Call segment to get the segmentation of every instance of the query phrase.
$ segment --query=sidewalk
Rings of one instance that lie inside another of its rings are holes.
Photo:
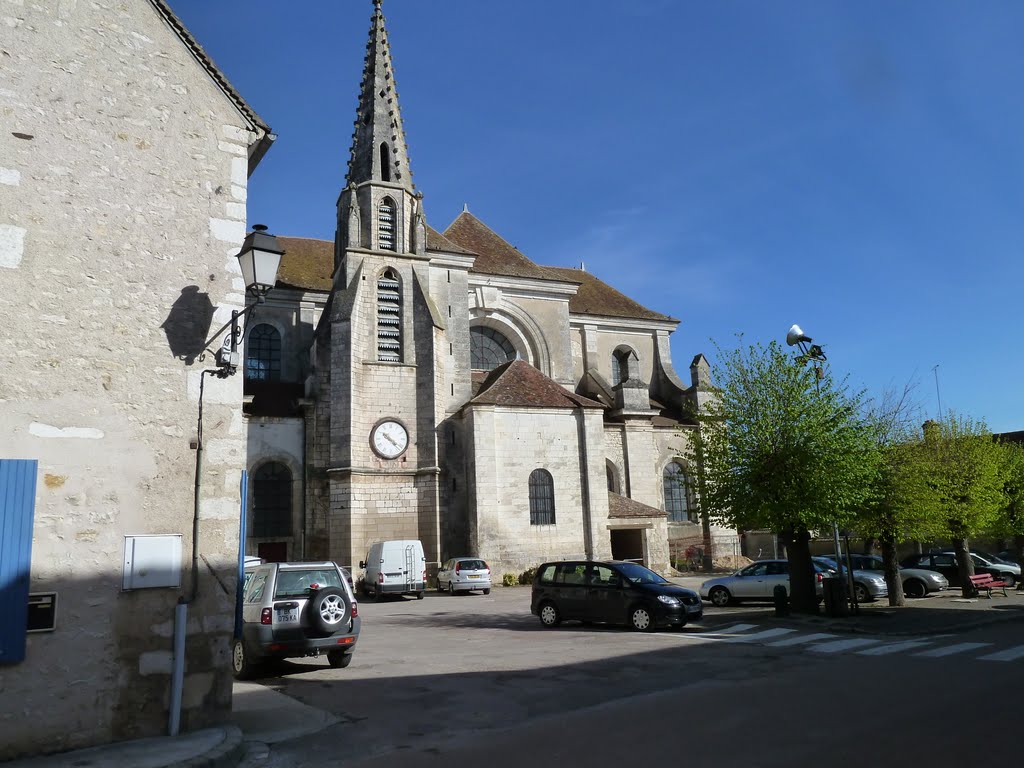
[[[184,734],[174,737],[158,737],[122,742],[48,756],[36,757],[0,763],[0,768],[234,768],[247,756],[256,758],[266,753],[268,744],[316,732],[339,721],[330,713],[305,705],[290,697],[259,684],[236,682],[234,686],[232,724]]]

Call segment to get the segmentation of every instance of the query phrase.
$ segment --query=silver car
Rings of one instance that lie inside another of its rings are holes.
[[[351,662],[361,625],[357,602],[343,570],[334,562],[254,563],[245,567],[246,578],[243,595],[241,636],[234,640],[232,652],[232,664],[235,677],[244,678],[254,675],[265,662],[277,659],[325,654],[331,667],[347,667]]]
[[[450,559],[443,563],[437,575],[437,588],[439,592],[448,591],[450,595],[459,592],[481,591],[486,595],[490,593],[491,587],[491,574],[488,564],[480,558],[468,557],[458,557]]]
[[[900,567],[899,571],[904,593],[909,598],[921,598],[933,592],[939,592],[949,588],[949,582],[943,574],[933,570]],[[857,570],[884,573],[884,561],[880,556],[867,554],[856,554],[850,553],[852,566]],[[827,555],[830,559],[834,559],[831,555]]]
[[[743,599],[758,600],[772,600],[774,596],[774,587],[782,585],[789,593],[789,563],[785,560],[762,560],[753,563],[731,575],[707,580],[700,586],[700,595],[718,608]],[[814,564],[816,576],[815,585],[816,596],[823,597],[822,579],[827,575],[827,569],[820,565]]]
[[[855,562],[853,572],[852,570],[853,588],[857,603],[870,602],[888,596],[888,587],[883,575],[877,572],[857,569]],[[830,576],[835,576],[838,570],[835,559],[831,556],[818,556],[811,559],[830,570]]]

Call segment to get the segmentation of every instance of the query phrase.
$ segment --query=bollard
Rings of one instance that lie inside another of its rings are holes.
[[[786,587],[778,585],[773,588],[773,599],[776,617],[784,617],[789,615],[789,605]]]

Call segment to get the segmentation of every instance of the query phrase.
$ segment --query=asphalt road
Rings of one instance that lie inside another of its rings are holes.
[[[771,611],[735,613],[707,608],[706,620],[681,632],[635,633],[622,629],[568,625],[546,631],[529,612],[529,589],[497,589],[491,595],[443,596],[360,604],[363,628],[357,655],[349,669],[331,670],[321,658],[287,663],[261,682],[315,708],[331,712],[340,722],[313,734],[275,744],[260,765],[272,768],[319,766],[552,766],[663,761],[694,766],[864,765],[948,765],[984,756],[986,764],[1020,759],[1012,732],[1013,693],[1024,683],[1024,645],[1017,622],[955,635],[893,638],[830,633],[821,627],[785,628],[771,621]]]

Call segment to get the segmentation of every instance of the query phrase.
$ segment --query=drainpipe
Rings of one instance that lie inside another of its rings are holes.
[[[185,647],[188,611],[189,604],[195,602],[198,596],[199,578],[198,562],[199,554],[199,523],[203,457],[203,400],[205,376],[209,372],[223,377],[223,372],[216,369],[209,369],[201,372],[199,393],[193,516],[192,536],[191,576],[190,593],[188,597],[180,597],[175,609],[175,618],[173,648],[173,659],[168,730],[169,736],[175,736],[179,734],[185,660]]]

